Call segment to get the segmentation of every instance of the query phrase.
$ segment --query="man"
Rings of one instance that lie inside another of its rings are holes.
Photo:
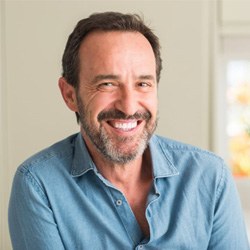
[[[92,15],[88,18],[80,21],[69,38],[63,56],[63,75],[59,80],[59,86],[65,102],[70,109],[76,113],[81,132],[66,139],[42,151],[25,162],[18,168],[13,185],[9,210],[9,221],[11,237],[14,249],[106,249],[110,250],[147,249],[223,249],[242,250],[249,249],[239,200],[231,175],[221,159],[211,153],[157,136],[153,135],[157,122],[157,90],[161,68],[161,62],[158,39],[138,16],[107,12]]]

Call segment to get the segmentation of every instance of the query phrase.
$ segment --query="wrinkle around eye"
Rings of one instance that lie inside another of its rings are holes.
[[[138,81],[137,86],[138,91],[143,92],[151,92],[155,90],[155,84],[150,82],[145,82],[141,81],[143,82],[139,82]]]
[[[114,89],[118,86],[114,83],[112,82],[105,82],[97,85],[97,89],[101,91],[111,91],[116,90]]]
[[[148,87],[151,87],[152,84],[145,82],[139,82],[138,85],[140,87],[146,87],[144,88]]]

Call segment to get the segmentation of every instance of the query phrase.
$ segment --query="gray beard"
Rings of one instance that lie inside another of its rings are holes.
[[[103,127],[100,128],[99,133],[93,133],[94,131],[91,132],[91,128],[85,124],[81,126],[82,127],[85,133],[89,138],[97,150],[109,161],[122,165],[134,160],[136,157],[141,156],[147,147],[149,139],[148,134],[144,132],[138,141],[137,145],[135,150],[131,150],[130,152],[126,152],[122,151],[119,147],[116,147],[114,143],[112,138],[110,138]],[[115,139],[124,144],[128,143],[129,145],[129,142],[134,140],[134,138],[127,137],[127,138],[120,137]]]
[[[119,165],[123,165],[128,163],[132,161],[143,154],[148,145],[148,143],[157,126],[157,121],[153,122],[153,124],[150,124],[151,115],[146,121],[146,125],[141,135],[138,135],[135,147],[126,149],[128,150],[123,150],[119,147],[117,147],[115,141],[122,144],[123,146],[127,143],[131,142],[135,140],[134,136],[132,137],[121,137],[116,136],[115,138],[110,136],[106,131],[103,126],[100,126],[99,130],[95,130],[95,128],[89,124],[88,120],[86,119],[86,115],[87,111],[85,109],[81,99],[78,98],[78,104],[79,114],[81,126],[83,130],[86,135],[90,140],[98,151],[109,161],[115,163]],[[119,112],[119,116],[121,119],[121,111],[116,111]],[[140,116],[144,117],[147,115],[143,114]],[[105,117],[105,112],[103,112],[103,113]],[[115,111],[111,111],[114,113]],[[109,111],[106,112],[109,113]]]

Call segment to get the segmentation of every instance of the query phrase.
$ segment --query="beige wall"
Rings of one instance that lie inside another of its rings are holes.
[[[74,114],[67,110],[58,91],[57,80],[61,71],[61,58],[67,37],[78,20],[94,12],[112,10],[124,12],[143,13],[146,20],[160,37],[162,48],[163,64],[164,68],[159,88],[160,108],[160,120],[159,127],[157,132],[163,135],[197,145],[208,149],[210,145],[210,107],[210,55],[211,23],[215,20],[211,20],[210,13],[213,9],[212,1],[192,0],[167,1],[134,1],[130,0],[124,1],[21,1],[1,1],[1,14],[0,83],[0,132],[1,140],[0,144],[1,212],[1,236],[0,249],[11,249],[8,237],[6,214],[11,182],[17,166],[26,158],[37,151],[66,136],[77,131]]]

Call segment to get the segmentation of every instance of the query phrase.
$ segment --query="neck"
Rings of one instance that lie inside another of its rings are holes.
[[[123,188],[133,187],[135,183],[139,183],[146,180],[150,178],[151,180],[151,167],[148,163],[150,162],[146,160],[148,154],[147,150],[146,150],[143,156],[140,156],[126,164],[123,164],[123,165],[111,163],[107,161],[106,162],[102,159],[101,158],[99,162],[97,159],[96,165],[98,169],[106,179],[107,179],[116,186],[119,187],[125,187]]]

